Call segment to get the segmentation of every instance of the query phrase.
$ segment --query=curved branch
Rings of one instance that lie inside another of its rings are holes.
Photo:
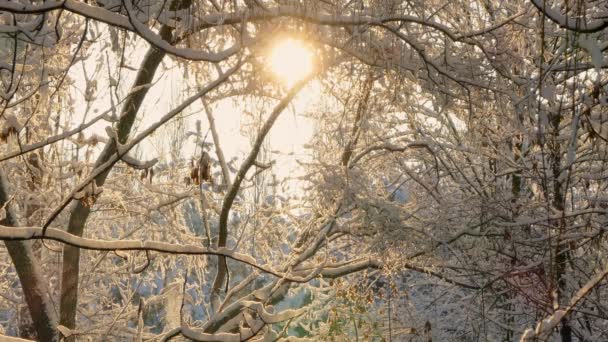
[[[534,6],[548,18],[562,28],[580,33],[591,33],[598,32],[608,27],[608,19],[601,20],[589,21],[585,18],[572,18],[561,14],[558,10],[546,5],[545,0],[531,0]]]
[[[538,323],[535,330],[529,329],[526,330],[521,338],[520,342],[529,341],[546,340],[557,326],[584,298],[608,276],[608,267],[606,267],[576,292],[576,294],[571,299],[569,305],[563,309],[558,309],[551,315]]]
[[[136,115],[143,101],[149,90],[149,86],[152,82],[157,69],[165,55],[164,51],[150,47],[144,57],[142,61],[128,96],[122,106],[120,113],[120,118],[116,126],[117,131],[115,137],[107,143],[97,159],[93,172],[99,171],[89,182],[93,181],[98,186],[103,186],[113,164],[109,160],[117,154],[118,143],[124,143],[128,138],[135,120]],[[61,301],[60,305],[61,317],[61,324],[71,329],[75,328],[75,322],[79,273],[80,249],[64,246],[63,256],[61,290]],[[82,236],[85,226],[91,211],[90,207],[84,205],[82,201],[73,201],[70,210],[67,231],[72,234]],[[168,40],[172,39],[172,29],[165,25],[160,30],[159,34],[162,39]],[[64,202],[55,215],[59,214],[70,201],[71,197]],[[50,223],[54,217],[46,221]],[[105,165],[106,167],[100,170]]]
[[[298,93],[316,74],[311,73],[308,77],[300,81],[292,87],[285,97],[275,106],[269,117],[262,127],[254,143],[250,153],[241,166],[233,182],[228,190],[223,202],[219,220],[219,232],[218,247],[226,247],[228,233],[228,219],[230,211],[237,194],[240,189],[241,184],[250,168],[256,163],[256,159],[266,136],[279,116],[287,106]],[[224,283],[227,272],[225,258],[220,257],[218,260],[218,270],[213,287],[215,293],[217,293]]]
[[[135,13],[133,13],[133,8],[131,2],[128,0],[123,2],[129,16],[129,20],[133,27],[135,32],[152,45],[170,54],[190,60],[195,61],[204,61],[217,63],[230,57],[237,53],[241,48],[241,44],[238,42],[232,47],[220,53],[212,53],[186,48],[177,48],[165,40],[162,39],[144,24],[138,20]]]
[[[301,283],[308,282],[310,277],[300,277],[290,276],[285,273],[277,271],[265,265],[259,265],[253,257],[244,254],[236,253],[229,249],[225,248],[208,248],[197,245],[188,245],[174,244],[157,241],[125,240],[100,240],[80,237],[59,229],[51,228],[47,228],[45,232],[42,227],[12,227],[0,225],[0,240],[10,241],[40,240],[45,239],[60,242],[70,246],[82,249],[101,251],[151,251],[169,254],[192,255],[207,255],[220,256],[227,258],[246,264],[263,272],[291,282]]]
[[[101,120],[106,120],[111,119],[108,115],[112,109],[109,109],[87,122],[82,124],[75,128],[53,136],[47,137],[45,140],[34,143],[27,145],[20,145],[18,151],[10,152],[0,155],[0,162],[5,161],[30,152],[37,150],[46,146],[73,136],[79,133],[92,126]]]
[[[444,34],[452,40],[475,44],[470,38],[495,30],[512,21],[524,13],[518,13],[495,25],[475,31],[458,34],[451,28],[439,22],[434,21],[409,15],[390,15],[384,16],[362,15],[345,15],[338,13],[321,13],[305,6],[293,5],[286,5],[273,8],[255,8],[228,13],[223,12],[204,15],[199,18],[183,36],[177,38],[178,42],[186,35],[213,27],[238,24],[245,22],[263,21],[287,17],[297,19],[318,25],[339,27],[368,25],[375,26],[383,26],[390,23],[411,23],[431,28]],[[4,1],[0,2],[0,11],[18,14],[38,14],[61,9],[101,22],[133,32],[139,35],[154,46],[166,52],[186,59],[218,62],[236,53],[241,48],[238,44],[222,52],[216,53],[205,52],[187,48],[178,48],[162,40],[151,30],[147,26],[137,19],[137,15],[133,11],[133,6],[130,1],[124,1],[128,16],[113,12],[106,9],[74,0],[65,0],[61,1],[49,1],[39,5],[28,5]],[[594,26],[590,24],[590,29],[600,30]],[[540,0],[532,0],[536,5]],[[605,21],[599,24],[608,25]]]
[[[166,114],[158,121],[139,134],[126,144],[117,146],[116,153],[111,156],[108,160],[94,169],[88,177],[74,188],[70,194],[63,199],[61,204],[53,211],[43,225],[43,229],[46,229],[63,210],[74,198],[77,193],[81,191],[90,184],[99,176],[109,170],[117,161],[122,159],[130,150],[164,124],[175,116],[180,113],[192,103],[220,85],[230,77],[235,71],[239,69],[243,62],[239,63],[217,79],[209,84],[194,95],[188,98],[177,107]]]
[[[240,62],[217,79],[201,89],[198,93],[182,102],[179,106],[165,115],[157,122],[127,143],[128,138],[137,113],[142,102],[148,91],[147,86],[134,93],[136,89],[151,82],[157,67],[165,56],[164,52],[151,47],[148,51],[135,80],[133,90],[134,95],[125,102],[121,112],[121,116],[115,132],[113,130],[113,138],[106,146],[99,157],[91,174],[72,191],[51,214],[43,226],[43,232],[66,207],[69,203],[73,203],[68,225],[68,232],[80,236],[90,213],[90,207],[84,205],[82,201],[73,201],[74,195],[93,182],[98,186],[102,186],[113,165],[124,156],[135,146],[157,129],[178,114],[195,101],[220,85],[229,77],[240,68],[243,62]],[[64,253],[61,298],[61,323],[70,328],[74,328],[78,285],[79,263],[79,249],[66,246]],[[162,26],[160,35],[166,40],[170,40],[172,29],[166,26]]]

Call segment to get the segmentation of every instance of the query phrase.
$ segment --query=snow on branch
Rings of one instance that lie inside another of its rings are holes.
[[[241,184],[250,168],[256,163],[256,159],[266,137],[273,125],[280,115],[293,99],[317,74],[312,72],[309,76],[301,80],[292,87],[286,95],[274,108],[258,134],[249,154],[239,169],[233,182],[230,186],[224,198],[219,218],[219,223],[218,246],[222,247],[226,245],[228,234],[228,217],[235,199],[240,188]],[[214,285],[216,291],[222,285],[227,274],[227,265],[224,259],[220,257],[218,271]]]
[[[520,340],[520,342],[541,340],[546,340],[561,321],[597,286],[608,276],[608,265],[603,270],[590,280],[581,288],[576,293],[571,299],[569,305],[565,308],[556,310],[552,315],[539,322],[534,330],[530,328],[525,331]]]
[[[362,158],[366,155],[373,151],[384,150],[390,152],[403,152],[409,149],[416,148],[426,148],[432,152],[432,151],[426,142],[411,142],[401,146],[396,145],[389,143],[378,145],[373,145],[367,148],[353,158],[349,165],[354,165]]]
[[[43,140],[32,144],[24,145],[20,145],[18,150],[0,155],[0,162],[8,160],[29,152],[37,150],[46,146],[62,140],[67,139],[83,131],[99,121],[106,118],[108,113],[112,109],[109,109],[91,120],[72,129],[56,135],[50,136]],[[85,141],[82,141],[85,143],[94,144],[101,139],[94,134],[92,137]]]
[[[133,7],[130,1],[124,1],[125,8],[129,16],[129,19],[133,27],[138,34],[152,45],[166,52],[189,60],[198,61],[204,61],[217,63],[226,59],[237,53],[241,48],[241,44],[238,42],[232,47],[220,53],[210,53],[188,48],[177,48],[157,35],[144,24],[137,19],[137,15],[133,12]]]
[[[254,258],[244,254],[236,253],[227,248],[207,248],[196,245],[173,244],[157,241],[127,240],[101,240],[79,237],[62,230],[48,227],[44,233],[42,227],[11,227],[0,225],[0,240],[11,241],[36,240],[47,239],[84,249],[102,251],[152,251],[169,254],[192,255],[207,255],[222,256],[240,262],[244,263],[261,271],[292,282],[301,282],[308,281],[307,277],[303,278],[290,276],[284,273],[275,270],[268,266],[258,264]]]
[[[77,193],[81,191],[96,179],[101,174],[110,168],[140,142],[150,135],[160,127],[180,113],[195,101],[222,84],[235,72],[240,68],[243,62],[240,62],[220,76],[215,80],[209,83],[198,92],[185,100],[178,106],[166,114],[158,121],[143,131],[126,144],[117,146],[117,153],[104,163],[100,165],[92,171],[90,175],[75,187],[69,195],[65,197],[57,208],[53,210],[43,225],[43,229],[46,229],[71,201]]]
[[[243,301],[243,306],[253,310],[257,313],[260,318],[264,323],[269,324],[279,323],[287,320],[292,319],[305,313],[306,309],[302,308],[297,310],[289,309],[276,314],[270,313],[265,309],[263,304],[258,302],[252,301]]]
[[[378,16],[362,14],[350,15],[338,13],[322,13],[311,9],[301,5],[284,5],[272,8],[256,8],[230,13],[218,13],[208,14],[199,18],[192,31],[197,31],[216,26],[237,24],[246,21],[258,21],[269,20],[277,18],[288,17],[294,18],[314,24],[329,26],[355,26],[364,25],[379,26],[390,23],[410,23],[428,27],[446,34],[449,38],[456,41],[460,41],[496,30],[524,14],[524,12],[518,13],[495,25],[475,31],[459,34],[453,31],[453,29],[442,23],[425,18],[408,15],[390,15]]]
[[[600,31],[608,27],[608,19],[590,21],[586,18],[572,18],[562,14],[556,9],[547,5],[544,0],[532,0],[533,4],[552,21],[559,25],[559,26],[568,30],[575,31],[581,33],[591,33]]]
[[[240,327],[239,332],[237,333],[222,332],[216,333],[206,333],[183,325],[172,330],[163,335],[159,340],[162,341],[167,341],[180,334],[189,339],[194,341],[217,342],[237,342],[246,341],[257,335],[265,325],[261,320],[253,319],[250,315],[246,314],[245,317],[249,327]]]
[[[365,15],[346,15],[338,13],[325,13],[300,5],[283,5],[273,8],[256,8],[232,12],[210,13],[197,18],[193,18],[193,23],[188,30],[175,40],[179,41],[194,32],[200,31],[213,27],[238,24],[247,21],[261,21],[287,17],[325,26],[383,26],[390,23],[409,23],[427,27],[440,32],[455,41],[462,41],[475,44],[470,38],[496,30],[524,14],[519,12],[497,24],[471,32],[459,33],[442,23],[424,18],[408,15],[387,15],[383,16]],[[122,28],[137,34],[154,46],[173,55],[190,60],[217,62],[224,60],[237,53],[243,47],[238,42],[232,47],[224,51],[216,53],[208,52],[187,48],[178,48],[165,41],[138,18],[138,12],[134,7],[132,1],[123,1],[127,16],[96,6],[74,0],[50,1],[39,5],[17,3],[5,0],[0,0],[0,11],[18,14],[41,14],[56,10],[66,10],[83,17],[105,23],[111,26]],[[165,18],[167,13],[161,13],[158,18]],[[606,22],[601,22],[605,28]],[[535,5],[540,0],[535,0]]]
[[[32,340],[13,337],[5,335],[0,335],[0,340],[7,342],[28,342],[32,341]]]
[[[191,60],[214,62],[219,62],[225,60],[239,51],[241,47],[239,43],[232,47],[222,52],[216,53],[207,52],[186,48],[178,48],[165,41],[157,34],[152,31],[143,23],[137,19],[137,15],[134,11],[132,1],[124,1],[123,3],[128,13],[128,17],[112,12],[100,7],[88,5],[88,4],[74,0],[54,1],[46,2],[40,5],[24,4],[17,3],[4,0],[0,0],[0,11],[18,14],[41,14],[56,10],[66,10],[84,17],[105,23],[111,26],[122,28],[136,33],[157,48],[179,57]]]
[[[92,6],[85,3],[74,0],[52,1],[45,2],[42,4],[27,4],[4,0],[0,0],[0,11],[8,12],[18,14],[41,14],[52,11],[62,9],[93,19],[106,23],[113,26],[123,28],[132,31],[134,30],[128,19],[121,15],[109,11],[100,7]]]
[[[143,161],[129,155],[125,155],[122,157],[122,161],[133,168],[136,169],[142,170],[143,169],[147,169],[153,166],[158,162],[158,158],[154,158],[150,160],[146,161]]]

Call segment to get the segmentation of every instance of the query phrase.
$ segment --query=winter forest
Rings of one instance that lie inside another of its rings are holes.
[[[608,0],[0,0],[0,341],[380,341],[608,341],[608,72]]]

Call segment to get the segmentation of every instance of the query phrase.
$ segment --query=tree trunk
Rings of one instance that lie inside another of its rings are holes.
[[[48,283],[43,274],[38,261],[33,254],[30,241],[5,241],[8,253],[14,265],[21,284],[22,289],[33,323],[39,341],[57,341],[58,339],[55,328],[57,324],[57,318],[52,303],[48,288]],[[17,221],[11,205],[7,202],[9,198],[8,182],[3,172],[0,170],[0,206],[4,206],[6,211],[6,217],[0,223],[5,226],[18,227],[19,225]]]
[[[80,249],[75,247],[64,245],[60,308],[61,316],[61,324],[71,329],[75,328],[76,311],[78,292]],[[125,101],[121,111],[120,121],[117,125],[117,135],[120,143],[126,142],[134,122],[137,113],[149,88],[143,87]],[[151,46],[143,60],[132,88],[134,88],[151,83],[158,67],[166,53]],[[90,214],[90,208],[75,200],[71,207],[68,228],[68,233],[82,237],[85,224]],[[95,167],[102,165],[116,152],[116,145],[114,141],[109,141],[96,162]],[[163,25],[160,32],[162,38],[169,41],[171,37],[172,28]],[[98,187],[103,185],[110,171],[109,170],[99,175],[95,180]]]

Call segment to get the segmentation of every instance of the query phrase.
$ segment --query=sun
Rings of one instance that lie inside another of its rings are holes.
[[[306,44],[299,40],[290,38],[277,42],[272,49],[269,57],[270,67],[274,75],[289,87],[310,74],[313,70],[313,54]]]

